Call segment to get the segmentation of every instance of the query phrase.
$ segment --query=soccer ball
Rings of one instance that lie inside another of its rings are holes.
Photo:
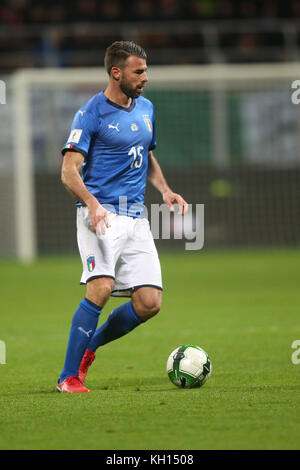
[[[200,347],[193,345],[183,345],[183,346],[176,348],[170,355],[167,362],[167,372],[170,379],[173,384],[181,388],[194,388],[201,387],[208,379],[211,373],[212,367],[210,359],[205,351]]]

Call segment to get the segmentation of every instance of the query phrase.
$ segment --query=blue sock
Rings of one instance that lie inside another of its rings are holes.
[[[73,317],[71,327],[65,360],[64,366],[60,376],[60,383],[70,376],[78,376],[78,370],[87,346],[97,327],[99,316],[102,310],[102,308],[85,298],[80,303]]]
[[[102,346],[107,343],[123,336],[132,330],[139,325],[142,321],[137,315],[134,309],[131,301],[126,303],[119,306],[112,311],[105,323],[100,326],[95,332],[93,336],[88,345],[88,349],[94,351],[100,346]]]

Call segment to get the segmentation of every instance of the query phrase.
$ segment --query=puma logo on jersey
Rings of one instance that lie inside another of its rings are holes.
[[[108,128],[111,128],[117,130],[118,133],[119,131],[119,121],[115,126],[111,124],[108,125]]]

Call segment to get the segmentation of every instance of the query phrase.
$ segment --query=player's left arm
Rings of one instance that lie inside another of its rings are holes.
[[[149,158],[148,165],[148,179],[151,183],[162,195],[163,200],[169,207],[172,212],[174,209],[173,204],[179,204],[179,214],[183,215],[187,212],[188,208],[188,203],[183,199],[181,195],[176,193],[169,187],[158,162],[154,156],[152,151],[149,151],[148,158]]]

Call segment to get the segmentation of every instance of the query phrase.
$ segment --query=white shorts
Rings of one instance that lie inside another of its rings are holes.
[[[111,296],[130,297],[134,289],[144,286],[152,286],[162,290],[161,267],[148,220],[144,218],[134,218],[109,212],[109,218],[110,226],[104,235],[96,234],[93,230],[87,207],[77,207],[77,240],[83,266],[83,271],[80,283],[84,284],[93,279],[103,277],[110,277],[115,280]]]

